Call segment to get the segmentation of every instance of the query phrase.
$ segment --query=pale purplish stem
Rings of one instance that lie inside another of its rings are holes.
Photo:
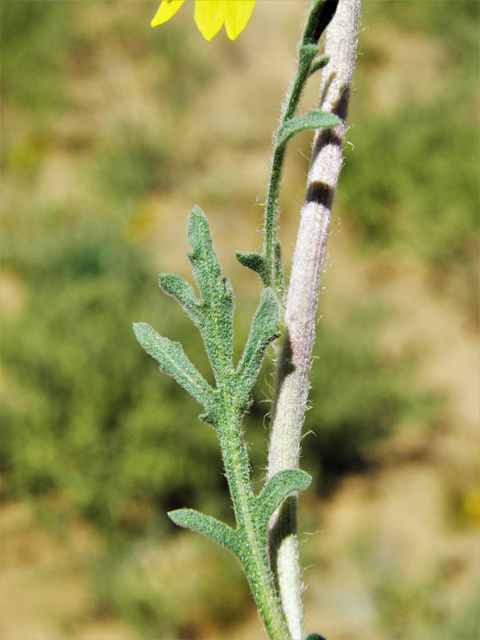
[[[269,449],[268,479],[282,469],[299,468],[301,436],[310,385],[309,378],[314,341],[320,282],[330,222],[333,198],[343,161],[342,148],[346,131],[346,120],[356,54],[358,25],[360,12],[360,0],[340,0],[336,13],[326,32],[325,53],[331,57],[323,72],[320,109],[338,115],[343,124],[331,129],[318,130],[315,137],[305,199],[294,256],[286,304],[283,343],[277,364],[276,382],[272,410],[272,430]],[[302,600],[302,586],[296,523],[297,499],[292,497],[285,501],[280,511],[274,515],[270,524],[270,550],[272,566],[292,640],[302,640],[305,635]]]

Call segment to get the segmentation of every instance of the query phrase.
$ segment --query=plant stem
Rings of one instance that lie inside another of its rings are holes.
[[[316,132],[306,194],[294,256],[285,312],[285,332],[282,350],[278,360],[272,412],[272,430],[269,451],[268,478],[283,469],[298,468],[299,464],[301,434],[307,402],[312,351],[315,338],[316,316],[322,269],[331,216],[332,202],[343,160],[342,147],[346,131],[346,119],[356,53],[357,33],[360,11],[360,0],[340,0],[334,17],[327,29],[325,52],[331,58],[323,73],[320,110],[336,114],[342,120],[342,124],[332,129],[322,129]],[[292,638],[299,639],[305,636],[301,595],[302,589],[296,528],[297,497],[287,499],[270,523],[270,545],[271,563],[277,580],[282,604]]]
[[[266,630],[271,640],[289,640],[289,631],[274,586],[273,576],[270,567],[266,546],[259,546],[256,532],[257,524],[254,520],[255,509],[254,504],[256,499],[250,483],[248,457],[245,442],[243,437],[237,409],[231,401],[231,390],[224,388],[224,407],[228,408],[219,427],[219,432],[225,469],[234,506],[237,524],[245,539],[247,553],[244,566],[259,613],[265,625]]]
[[[286,144],[279,145],[277,140],[274,147],[267,197],[265,213],[265,229],[264,250],[263,254],[266,265],[264,280],[265,286],[271,286],[276,293],[282,316],[285,296],[283,265],[281,258],[281,248],[278,236],[278,227],[279,211],[278,202],[286,150]],[[284,103],[278,131],[290,120],[294,117],[303,89],[308,78],[312,61],[316,54],[312,46],[318,42],[317,30],[321,34],[335,12],[338,0],[315,0],[312,7],[304,32],[299,52],[297,69],[294,81],[287,93]]]

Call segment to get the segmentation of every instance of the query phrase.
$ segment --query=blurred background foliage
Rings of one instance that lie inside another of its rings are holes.
[[[262,211],[251,207],[264,190],[271,130],[285,86],[283,70],[258,77],[259,86],[241,87],[257,64],[247,42],[230,45],[222,35],[208,47],[193,30],[189,8],[163,29],[149,30],[152,2],[85,3],[5,0],[1,4],[3,229],[2,321],[3,399],[1,467],[3,502],[32,499],[62,528],[77,517],[90,521],[100,542],[91,566],[98,610],[127,617],[145,637],[205,637],[205,629],[233,625],[249,597],[238,566],[224,553],[173,528],[164,512],[184,505],[233,521],[216,438],[197,418],[200,408],[170,378],[163,376],[134,340],[131,323],[142,320],[183,345],[205,375],[211,377],[198,336],[183,312],[157,290],[155,273],[175,270],[190,278],[186,259],[186,215],[196,200],[213,219],[214,241],[236,289],[238,345],[246,335],[260,285],[222,252],[222,240],[248,250]],[[353,256],[390,262],[406,254],[427,269],[437,291],[450,292],[472,322],[478,315],[478,2],[366,2],[360,59],[351,113],[352,122],[338,201]],[[354,294],[319,322],[314,364],[303,460],[318,495],[330,495],[345,475],[368,469],[379,443],[410,420],[432,426],[438,418],[438,399],[416,382],[415,353],[388,354],[379,338],[393,312],[373,298],[360,303]],[[266,464],[266,414],[271,396],[272,364],[267,362],[245,425],[257,482]],[[394,637],[418,637],[419,620],[429,619],[421,610],[405,617],[406,591],[392,593],[391,582],[374,587],[379,598],[392,604],[387,618]],[[382,72],[386,59],[404,56],[404,38],[427,56],[436,60],[431,78],[414,67],[401,86]],[[306,159],[292,152],[285,184],[301,197]],[[284,197],[283,227],[294,229],[298,203]],[[232,83],[235,106],[227,102]],[[223,90],[224,100],[211,98]],[[463,624],[459,616],[449,626]]]

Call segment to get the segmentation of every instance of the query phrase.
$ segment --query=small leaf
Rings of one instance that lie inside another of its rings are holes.
[[[304,639],[307,640],[325,640],[327,639],[323,636],[315,632],[310,634]]]
[[[278,472],[270,478],[257,498],[257,502],[261,511],[261,517],[262,525],[266,527],[270,518],[275,510],[276,510],[287,496],[294,492],[302,491],[308,487],[312,479],[310,475],[305,472],[298,469],[287,469]]]
[[[239,550],[239,546],[236,533],[232,528],[218,520],[192,509],[179,509],[174,511],[169,512],[168,515],[173,522],[179,526],[204,535],[237,554]]]
[[[211,412],[207,413],[209,412],[199,415],[199,420],[207,424],[213,425],[215,428],[217,423],[217,418],[215,414]]]
[[[332,127],[341,124],[341,120],[336,115],[318,110],[311,110],[304,114],[287,121],[279,130],[277,144],[279,147],[285,144],[294,135],[302,131],[313,129]]]
[[[159,285],[164,292],[177,300],[183,307],[197,326],[200,321],[200,302],[196,297],[193,287],[188,282],[178,275],[168,273],[159,275]]]
[[[209,411],[214,407],[214,392],[187,357],[179,343],[160,336],[148,323],[136,323],[133,328],[137,339],[146,352],[159,362],[161,370],[171,376],[182,386],[200,403]]]
[[[315,72],[319,70],[324,68],[328,63],[331,57],[327,55],[323,55],[313,61],[310,68],[309,72],[309,76],[313,75]]]
[[[259,274],[263,281],[265,282],[266,267],[265,260],[263,256],[257,253],[246,253],[238,251],[236,253],[237,260],[244,266],[254,271]]]
[[[252,322],[250,333],[240,362],[237,368],[236,376],[238,381],[239,397],[247,400],[248,396],[260,369],[263,357],[268,346],[278,336],[277,332],[278,316],[278,305],[274,294],[272,288],[266,288],[262,292],[259,306]]]

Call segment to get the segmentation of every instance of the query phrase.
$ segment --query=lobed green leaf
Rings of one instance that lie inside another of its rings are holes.
[[[188,238],[193,250],[187,254],[192,264],[194,271],[196,277],[199,276],[197,281],[201,292],[204,297],[208,299],[211,295],[211,289],[213,282],[218,281],[221,276],[220,265],[213,247],[212,237],[207,219],[201,208],[196,204],[190,214],[188,220]],[[204,280],[206,270],[212,278]]]
[[[267,268],[265,258],[261,255],[257,253],[246,253],[238,251],[236,253],[237,260],[244,266],[254,271],[259,274],[263,281],[265,282]]]

